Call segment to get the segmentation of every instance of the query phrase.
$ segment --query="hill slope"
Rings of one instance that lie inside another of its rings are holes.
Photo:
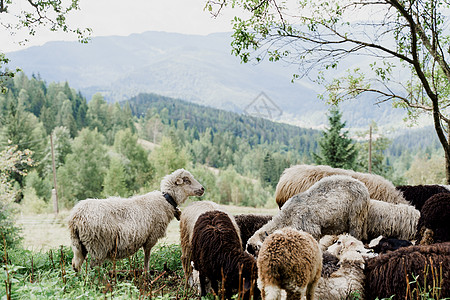
[[[146,32],[125,37],[115,36],[93,38],[88,45],[72,42],[51,42],[39,47],[33,47],[20,51],[8,53],[12,67],[19,66],[29,75],[38,74],[47,81],[68,81],[70,85],[79,90],[89,99],[95,92],[101,92],[108,101],[122,101],[143,92],[152,93],[183,99],[196,103],[237,112],[242,112],[262,91],[284,112],[280,119],[306,127],[313,127],[327,123],[325,113],[327,108],[316,96],[323,89],[304,79],[291,84],[291,76],[296,71],[295,66],[279,63],[241,64],[238,59],[230,54],[230,34],[224,33],[203,36],[158,32]],[[392,109],[389,104],[374,106],[371,98],[344,104],[342,108],[347,125],[353,127],[360,126],[365,128],[371,119],[382,125],[394,125],[400,123],[402,111]]]

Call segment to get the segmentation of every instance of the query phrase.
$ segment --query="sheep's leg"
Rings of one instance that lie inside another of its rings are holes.
[[[206,276],[202,275],[199,271],[200,287],[200,291],[201,297],[205,297],[207,293],[206,292]]]
[[[369,203],[368,201],[358,205],[352,205],[349,214],[349,234],[360,240],[367,240],[367,223],[369,207]]]
[[[72,261],[72,265],[73,269],[77,272],[79,271],[86,257],[82,250],[75,246],[72,246],[72,248],[74,255]]]
[[[150,253],[153,246],[153,245],[149,246],[146,246],[143,248],[144,252],[144,271],[148,271],[149,269],[149,265]]]
[[[316,287],[318,283],[318,281],[316,281],[307,285],[306,294],[306,300],[312,300],[314,299],[314,295]]]
[[[302,299],[302,295],[304,295],[306,290],[306,287],[299,289],[298,291],[297,289],[294,291],[287,291],[286,289],[286,300],[295,300]],[[313,300],[308,298],[307,298],[307,300]]]

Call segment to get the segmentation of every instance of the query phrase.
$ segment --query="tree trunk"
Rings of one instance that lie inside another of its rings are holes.
[[[446,166],[446,184],[450,184],[450,158],[448,149],[450,149],[450,122],[448,123],[447,124],[447,149],[444,149]]]

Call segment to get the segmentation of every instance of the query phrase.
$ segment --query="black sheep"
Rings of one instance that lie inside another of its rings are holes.
[[[272,216],[268,215],[243,214],[234,216],[235,220],[240,230],[241,239],[243,248],[245,249],[246,244],[248,240],[255,232],[272,219]]]
[[[245,291],[245,298],[249,298],[252,290],[255,297],[259,293],[256,287],[257,271],[256,260],[242,249],[238,234],[234,228],[232,222],[226,213],[216,210],[204,213],[200,216],[195,224],[192,240],[192,251],[193,255],[194,269],[199,272],[201,291],[202,296],[206,296],[206,279],[210,280],[212,289],[218,294],[218,283],[225,279],[225,283],[223,287],[225,291],[225,295],[229,300],[235,291]]]
[[[427,200],[432,196],[439,193],[450,193],[450,191],[444,187],[439,185],[414,185],[416,186],[408,185],[402,185],[395,188],[402,192],[404,198],[420,211]]]
[[[435,195],[428,199],[422,208],[421,215],[418,222],[416,236],[416,243],[426,244],[447,242],[450,241],[450,193],[441,193]]]
[[[393,251],[398,249],[402,247],[407,247],[412,245],[411,241],[397,239],[395,238],[387,238],[383,237],[379,242],[378,244],[369,248],[371,249],[376,253],[386,253],[389,251]]]

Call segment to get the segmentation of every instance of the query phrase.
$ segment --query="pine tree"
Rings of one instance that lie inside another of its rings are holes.
[[[314,159],[317,164],[326,165],[337,168],[351,169],[355,169],[356,160],[358,153],[351,138],[348,137],[348,131],[342,131],[346,123],[341,121],[342,114],[340,113],[339,108],[336,106],[331,108],[328,117],[330,128],[323,132],[323,137],[319,140],[320,155],[313,153]]]

